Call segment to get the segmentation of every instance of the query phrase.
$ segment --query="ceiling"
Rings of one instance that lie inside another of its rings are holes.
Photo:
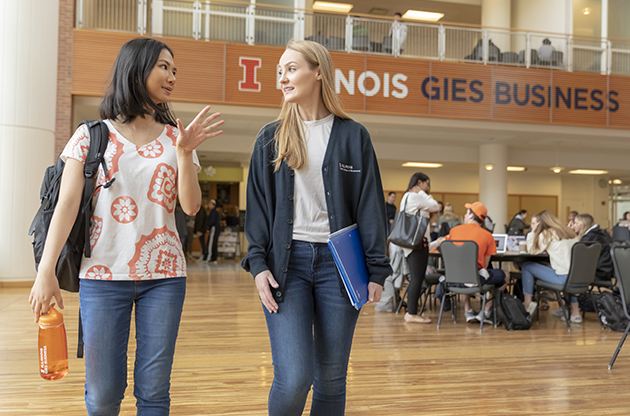
[[[409,9],[424,11],[444,13],[444,17],[439,21],[466,24],[481,24],[481,0],[467,0],[453,1],[431,0],[396,0],[385,2],[381,0],[357,0],[353,1],[343,0],[339,0],[339,2],[353,4],[354,6],[350,13],[365,14],[377,14],[389,16],[393,16],[397,11],[403,14]]]
[[[354,119],[367,127],[371,137],[382,168],[399,168],[402,163],[411,161],[443,163],[445,168],[474,172],[478,171],[479,147],[485,144],[505,144],[509,148],[509,165],[527,166],[529,174],[551,174],[549,167],[559,165],[565,168],[564,175],[570,168],[607,169],[611,176],[630,179],[630,136],[626,130],[536,125],[412,117],[402,117],[367,114],[351,114]],[[243,166],[248,163],[255,138],[260,128],[278,117],[279,109],[217,105],[213,105],[213,111],[221,112],[224,125],[224,134],[203,144],[197,151],[203,164],[212,164],[216,166]],[[101,98],[91,97],[75,97],[74,125],[83,119],[93,119],[99,116],[97,110]],[[186,126],[204,106],[200,104],[173,103],[173,110]]]

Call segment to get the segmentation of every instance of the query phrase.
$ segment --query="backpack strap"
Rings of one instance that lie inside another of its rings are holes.
[[[94,178],[97,174],[99,165],[103,167],[104,176],[107,178],[108,171],[106,162],[104,157],[109,141],[109,130],[106,124],[101,120],[95,120],[93,121],[82,121],[80,125],[84,124],[88,126],[90,135],[90,144],[84,167],[85,182],[82,199],[81,212],[84,216],[83,221],[84,225],[85,239],[84,253],[85,257],[91,257],[91,248],[89,235],[90,231],[90,222],[93,211],[92,204],[93,197],[100,187],[108,188],[115,181],[115,177],[93,189],[93,182]]]

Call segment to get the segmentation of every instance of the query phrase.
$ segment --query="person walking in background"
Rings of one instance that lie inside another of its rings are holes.
[[[389,235],[393,223],[395,218],[395,214],[398,208],[394,205],[396,198],[396,192],[389,192],[388,197],[386,203],[387,227],[387,235]]]
[[[427,227],[422,247],[413,249],[403,248],[404,254],[408,261],[411,273],[409,285],[407,304],[407,311],[404,317],[405,322],[421,323],[426,324],[431,322],[431,318],[423,317],[418,315],[418,300],[420,296],[423,281],[425,276],[429,255],[429,244],[431,240],[429,227]],[[403,197],[400,204],[400,211],[405,212],[410,215],[416,215],[419,211],[421,216],[429,218],[431,213],[439,211],[439,204],[430,194],[430,190],[431,186],[429,177],[423,173],[417,172],[412,175],[406,192]]]
[[[195,221],[194,230],[195,236],[199,238],[199,243],[200,241],[202,251],[202,255],[201,259],[205,262],[208,258],[208,249],[206,237],[207,226],[207,222],[209,203],[207,200],[204,200],[201,209],[197,213],[195,217]]]
[[[218,240],[220,232],[220,215],[216,208],[216,200],[210,200],[209,207],[210,212],[209,213],[206,222],[206,228],[209,232],[208,243],[208,251],[210,256],[208,261],[216,264],[218,256]]]
[[[527,236],[527,252],[531,254],[539,254],[546,251],[550,259],[551,267],[533,262],[525,262],[521,267],[524,298],[524,306],[531,315],[536,309],[537,303],[532,301],[534,288],[534,277],[552,283],[565,284],[570,267],[572,246],[578,241],[575,232],[547,210],[532,217],[530,224],[532,229]],[[572,295],[571,306],[571,322],[578,323],[582,321],[577,298]]]
[[[509,224],[507,234],[515,236],[520,236],[524,235],[524,230],[530,227],[524,223],[527,216],[527,211],[523,209],[518,212],[512,219]]]
[[[369,134],[363,126],[351,120],[343,110],[335,90],[334,68],[330,54],[321,44],[309,41],[290,41],[279,61],[279,81],[284,98],[279,119],[263,127],[257,137],[251,158],[247,188],[247,211],[245,231],[249,244],[247,256],[242,261],[243,268],[254,276],[267,323],[274,367],[274,379],[269,393],[268,410],[270,416],[301,416],[309,391],[313,387],[311,416],[342,416],[345,411],[347,371],[354,330],[360,312],[353,307],[344,290],[327,242],[328,235],[356,223],[361,236],[369,275],[369,302],[379,302],[384,281],[393,272],[385,252],[387,223],[379,168]]]
[[[398,12],[394,14],[394,21],[390,27],[389,36],[392,41],[392,51],[398,49],[400,54],[404,52],[407,36],[407,26],[402,20],[402,14]]]
[[[220,114],[205,117],[211,107],[205,107],[186,129],[172,114],[168,104],[176,82],[173,52],[166,44],[151,38],[137,38],[123,45],[114,64],[112,80],[100,105],[100,115],[109,130],[109,142],[104,157],[107,164],[107,177],[99,164],[95,186],[117,179],[108,189],[101,188],[94,198],[94,214],[90,229],[92,256],[81,260],[79,300],[85,350],[85,401],[88,415],[118,415],[127,385],[128,340],[133,309],[135,318],[136,347],[133,380],[138,415],[168,415],[170,406],[170,376],[186,287],[186,261],[177,232],[174,212],[177,196],[185,213],[194,216],[201,206],[201,191],[197,177],[200,167],[195,149],[206,140],[223,132],[214,130],[224,122],[212,123]],[[41,262],[29,299],[35,320],[47,312],[53,296],[62,309],[63,303],[55,273],[55,265],[79,211],[84,185],[84,165],[90,142],[88,127],[83,124],[74,134],[60,156],[66,162],[58,204],[52,219]]]

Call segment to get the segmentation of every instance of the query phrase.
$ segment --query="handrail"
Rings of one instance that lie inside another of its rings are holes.
[[[323,44],[331,50],[352,53],[364,53],[446,61],[475,62],[484,64],[585,71],[606,74],[614,73],[630,76],[630,42],[604,38],[577,36],[554,33],[447,23],[395,22],[392,17],[360,14],[322,13],[311,10],[233,0],[138,0],[122,11],[114,0],[76,0],[76,27],[82,28],[132,32],[162,36],[188,37],[198,40],[217,40],[246,43],[284,46],[290,40],[311,39]],[[538,56],[544,38],[552,41],[553,52],[545,51],[543,57]],[[112,7],[117,8],[116,13],[110,12]]]

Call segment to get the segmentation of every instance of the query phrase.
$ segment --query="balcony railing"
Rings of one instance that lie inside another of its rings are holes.
[[[443,24],[402,23],[376,18],[317,13],[257,3],[232,1],[186,0],[77,0],[76,28],[127,32],[237,43],[285,46],[289,40],[313,40],[326,46],[329,50],[448,61],[473,62],[530,68],[530,67],[624,75],[630,76],[630,42],[612,41],[605,39],[575,37],[566,35],[458,26]],[[551,43],[551,48],[540,47],[547,38]]]

